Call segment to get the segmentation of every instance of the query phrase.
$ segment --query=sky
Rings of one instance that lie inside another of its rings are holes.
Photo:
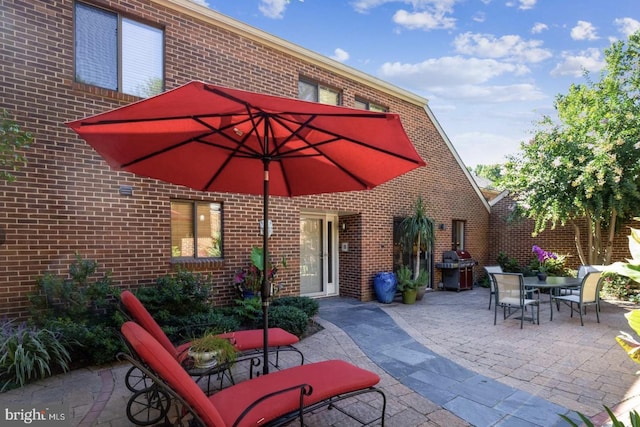
[[[566,94],[572,84],[586,84],[584,72],[588,71],[594,80],[598,80],[604,64],[604,50],[614,42],[627,39],[628,35],[640,29],[640,0],[252,0],[192,0],[230,17],[428,99],[429,106],[466,166],[488,165],[506,162],[506,156],[518,153],[520,143],[529,140],[543,115],[554,116],[554,99],[559,94]]]

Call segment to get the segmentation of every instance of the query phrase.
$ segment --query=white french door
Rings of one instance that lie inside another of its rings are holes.
[[[336,295],[338,291],[338,232],[337,227],[339,218],[335,215],[325,214],[309,213],[301,215],[300,226],[300,294],[306,296],[319,296]]]

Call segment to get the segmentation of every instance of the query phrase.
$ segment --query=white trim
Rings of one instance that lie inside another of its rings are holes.
[[[490,201],[489,204],[492,207],[496,205],[496,204],[507,196],[508,196],[509,192],[508,190],[504,190],[497,196]]]

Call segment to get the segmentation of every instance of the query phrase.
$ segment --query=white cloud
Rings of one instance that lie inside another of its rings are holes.
[[[455,28],[456,18],[447,17],[444,12],[440,11],[431,12],[427,11],[421,12],[408,12],[401,9],[396,12],[393,17],[393,21],[397,24],[409,29],[421,29],[427,31],[435,29],[448,29]]]
[[[563,52],[562,55],[563,61],[557,65],[550,73],[553,76],[564,76],[581,77],[585,71],[596,72],[601,70],[605,65],[601,51],[595,48],[591,48],[574,55],[568,52]]]
[[[443,99],[449,99],[464,100],[468,102],[497,103],[516,102],[524,102],[544,99],[548,97],[538,88],[534,85],[530,84],[515,84],[511,85],[461,85],[453,87],[433,87],[428,89],[434,94]]]
[[[506,60],[530,63],[535,63],[543,61],[551,57],[552,53],[549,50],[541,48],[543,42],[539,40],[523,40],[519,35],[506,35],[499,38],[489,34],[481,34],[468,32],[459,35],[455,38],[453,43],[456,50],[459,53],[487,58],[505,58]]]
[[[531,30],[531,33],[536,34],[540,33],[548,29],[549,28],[547,24],[541,23],[537,22],[539,23],[535,23]]]
[[[599,38],[597,35],[596,28],[590,22],[584,21],[578,21],[576,26],[572,28],[570,33],[573,40],[595,40]]]
[[[538,0],[517,0],[517,2],[512,0],[510,0],[505,3],[506,6],[510,7],[514,7],[518,6],[519,9],[524,10],[532,9],[536,4]]]
[[[202,6],[209,7],[207,0],[190,0],[193,2]]]
[[[486,82],[491,79],[505,74],[522,72],[519,66],[490,59],[465,58],[458,56],[429,59],[419,63],[386,63],[382,65],[380,72],[382,77],[398,81],[410,82],[413,87],[427,88],[441,86],[449,87],[464,84],[477,84]]]
[[[640,29],[640,22],[634,19],[629,17],[622,18],[616,19],[615,18],[614,22],[619,32],[627,37],[636,32]]]
[[[525,10],[532,9],[536,4],[537,0],[519,0],[520,5],[519,8],[520,9]]]
[[[334,55],[331,56],[331,59],[333,59],[339,62],[344,62],[348,60],[350,56],[349,53],[344,50],[340,48],[336,48],[334,51]]]
[[[471,18],[476,22],[484,22],[486,19],[486,14],[483,12],[478,12]]]
[[[260,5],[259,3],[258,9],[262,12],[264,16],[275,19],[279,19],[283,18],[284,12],[288,3],[288,0],[260,0]]]
[[[486,165],[498,163],[506,163],[506,156],[515,154],[519,149],[519,140],[515,137],[511,137],[494,133],[482,132],[463,132],[463,133],[451,135],[450,139],[454,145],[456,150],[462,159],[466,166],[474,167],[481,164]]]

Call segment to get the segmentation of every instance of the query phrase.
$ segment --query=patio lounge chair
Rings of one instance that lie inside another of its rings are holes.
[[[587,273],[582,279],[582,280],[578,294],[571,294],[555,296],[551,294],[551,297],[559,308],[559,302],[563,302],[569,306],[571,310],[571,317],[573,317],[573,312],[576,311],[580,314],[581,325],[584,326],[583,319],[583,310],[586,315],[586,307],[594,304],[598,323],[599,323],[599,319],[600,303],[599,294],[602,283],[602,271],[593,271]],[[551,320],[553,313],[551,309]]]
[[[341,360],[333,360],[298,366],[260,376],[226,388],[208,397],[158,341],[136,323],[130,321],[123,324],[121,331],[129,345],[138,354],[144,365],[134,358],[123,355],[154,379],[155,387],[159,387],[183,406],[174,412],[180,417],[190,412],[198,425],[210,427],[235,426],[267,426],[284,425],[298,418],[304,426],[304,414],[326,406],[339,410],[364,425],[380,421],[383,426],[386,407],[386,398],[383,392],[374,386],[379,382],[379,375]],[[373,420],[363,421],[348,413],[337,404],[342,400],[362,394],[376,392],[382,397],[381,415]]]
[[[190,342],[183,343],[176,348],[142,303],[132,292],[126,290],[121,293],[121,303],[131,318],[155,338],[176,361],[182,362],[186,359]],[[251,360],[250,377],[253,377],[253,368],[259,365],[263,347],[263,329],[258,329],[229,332],[217,335],[229,339],[239,353],[236,358],[236,362],[247,360]],[[304,364],[304,355],[292,345],[299,342],[298,337],[280,328],[269,328],[268,335],[268,341],[270,353],[275,353],[274,367],[279,368],[279,353],[283,351],[292,351],[298,353],[301,359],[300,365]],[[132,392],[147,388],[148,384],[143,378],[133,374],[133,367],[125,378],[127,386]],[[195,369],[196,376],[203,378],[207,373]],[[262,361],[262,363],[269,363],[269,361]],[[233,384],[233,377],[229,378]],[[136,384],[141,381],[141,386]]]
[[[496,325],[498,307],[503,307],[503,318],[505,319],[516,313],[521,312],[520,321],[520,327],[522,330],[525,317],[526,308],[535,306],[537,309],[535,316],[532,308],[531,321],[533,324],[537,317],[537,322],[539,325],[539,292],[537,298],[528,298],[528,293],[537,292],[537,290],[525,290],[523,275],[518,273],[492,273],[495,283],[495,292],[494,325]],[[517,311],[511,312],[511,308],[516,308]]]

